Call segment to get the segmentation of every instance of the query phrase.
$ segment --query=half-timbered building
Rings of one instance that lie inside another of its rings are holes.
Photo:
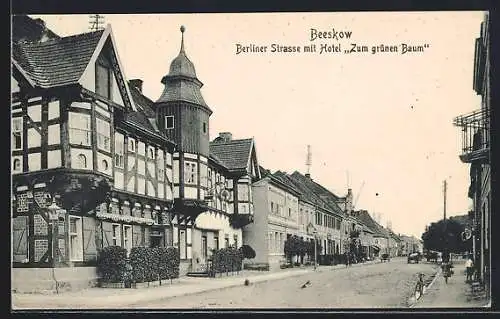
[[[58,281],[84,286],[96,279],[95,266],[98,250],[109,245],[123,246],[129,251],[133,246],[172,244],[172,229],[170,223],[173,217],[183,218],[173,214],[173,153],[176,146],[157,127],[151,101],[142,95],[135,82],[129,84],[124,74],[110,25],[103,30],[70,36],[62,37],[47,29],[42,20],[34,20],[26,16],[18,16],[13,18],[12,91],[12,153],[13,289],[26,290],[52,286],[52,277],[56,276]],[[58,214],[57,220],[50,220],[48,211],[55,206]],[[47,272],[49,267],[58,270],[51,274]]]
[[[47,29],[43,21],[17,15],[13,20],[12,91],[13,278],[14,290],[53,289],[52,268],[59,283],[66,282],[66,286],[85,286],[97,279],[95,265],[99,250],[107,246],[118,245],[130,250],[136,246],[173,246],[178,248],[181,261],[180,275],[201,270],[206,266],[211,250],[231,246],[240,247],[243,242],[242,227],[252,222],[254,212],[251,185],[260,175],[254,138],[234,139],[228,131],[209,141],[209,119],[212,111],[201,96],[202,83],[197,78],[194,66],[185,53],[183,36],[179,55],[171,62],[169,73],[163,77],[164,90],[156,102],[143,95],[141,79],[127,80],[116,47],[111,27],[98,31],[62,37]],[[57,211],[57,221],[49,218],[52,211]]]

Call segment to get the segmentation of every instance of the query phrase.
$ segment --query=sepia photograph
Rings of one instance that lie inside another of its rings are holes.
[[[490,34],[489,11],[383,11],[377,12],[338,12],[87,14],[15,14],[11,16],[11,310],[22,310],[249,310],[419,309],[441,311],[450,308],[489,310],[491,303]]]

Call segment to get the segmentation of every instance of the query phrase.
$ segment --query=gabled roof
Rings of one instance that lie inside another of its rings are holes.
[[[104,31],[100,30],[66,37],[50,39],[43,42],[14,42],[12,50],[13,59],[35,85],[44,88],[73,84],[77,83],[83,74],[93,55]]]
[[[210,155],[217,158],[228,170],[233,171],[246,170],[251,156],[252,156],[253,142],[253,138],[243,139],[235,139],[228,141],[221,140],[216,138],[214,141],[210,142]]]
[[[318,204],[318,202],[322,202],[324,207],[323,208],[330,210],[338,214],[344,214],[342,210],[336,202],[337,198],[334,194],[330,192],[325,188],[312,180],[308,177],[301,174],[297,171],[293,172],[290,176],[292,179],[301,190],[306,190],[308,193],[308,197],[312,199],[314,204]]]
[[[92,74],[88,75],[92,66],[107,43],[111,43],[112,53],[118,66],[119,72],[114,74],[120,77],[126,82],[123,68],[116,50],[114,37],[109,23],[106,28],[107,29],[63,37],[59,37],[45,28],[43,20],[37,21],[30,18],[20,18],[13,21],[13,34],[17,34],[19,40],[12,43],[12,55],[11,60],[13,65],[32,86],[44,89],[69,85],[78,84],[87,76],[96,76]],[[136,107],[127,84],[125,86],[123,94],[125,106],[130,106],[134,111]],[[41,31],[44,35],[36,34]],[[41,25],[36,28],[36,24]],[[23,37],[23,33],[28,35]]]
[[[385,232],[379,224],[375,222],[366,210],[362,210],[358,211],[355,211],[354,214],[358,220],[373,231],[374,235],[385,236],[387,236]]]
[[[297,187],[290,179],[288,175],[284,172],[278,170],[274,173],[271,175],[292,190],[300,195],[302,194],[300,190]]]

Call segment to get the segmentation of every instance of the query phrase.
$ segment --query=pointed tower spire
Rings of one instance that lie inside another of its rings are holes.
[[[184,38],[185,26],[183,25],[182,24],[180,28],[181,34],[181,42],[180,53],[185,53],[184,50]]]

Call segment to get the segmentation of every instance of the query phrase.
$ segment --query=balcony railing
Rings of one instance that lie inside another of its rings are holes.
[[[482,109],[474,111],[468,114],[459,116],[454,119],[453,124],[462,128],[462,152],[460,156],[461,161],[466,163],[479,162],[489,162],[490,140],[490,113],[488,108],[482,108]]]

